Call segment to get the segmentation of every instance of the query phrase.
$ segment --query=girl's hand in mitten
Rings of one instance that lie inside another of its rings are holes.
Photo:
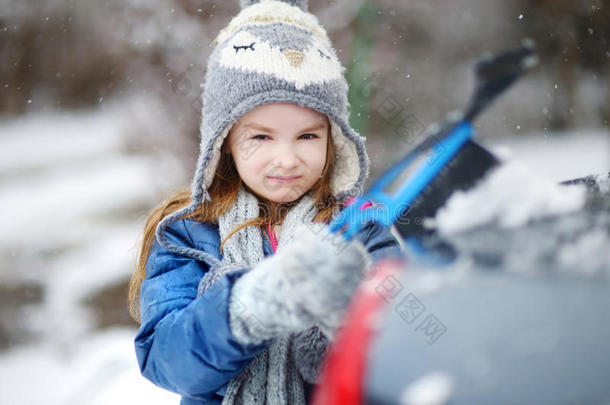
[[[236,336],[246,342],[258,342],[280,336],[289,332],[307,329],[315,324],[329,337],[338,326],[352,295],[370,262],[367,251],[359,241],[346,242],[341,235],[331,234],[326,226],[304,226],[296,232],[296,238],[269,258],[240,278],[233,287],[230,306],[231,327]]]
[[[307,228],[298,234],[299,238],[289,245],[281,258],[281,272],[291,290],[291,297],[307,312],[314,318],[317,325],[327,336],[331,336],[333,331],[338,327],[351,298],[364,273],[371,263],[368,253],[362,243],[356,240],[346,242],[340,234],[331,234],[327,226],[319,228],[317,233]]]

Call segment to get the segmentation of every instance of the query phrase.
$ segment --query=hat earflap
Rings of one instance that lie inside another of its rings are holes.
[[[290,5],[299,7],[300,8],[304,11],[308,11],[308,0],[280,0],[281,2],[286,3]],[[259,0],[240,0],[240,5],[242,9],[246,8],[247,7],[262,2]]]

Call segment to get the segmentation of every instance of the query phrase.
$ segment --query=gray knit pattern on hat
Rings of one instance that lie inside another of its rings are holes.
[[[213,255],[197,249],[177,246],[170,242],[166,234],[167,228],[175,221],[195,212],[202,202],[210,198],[207,188],[211,185],[220,158],[222,145],[231,128],[240,117],[260,105],[275,102],[289,102],[313,109],[326,115],[330,121],[335,160],[331,181],[332,192],[339,202],[344,202],[348,197],[359,194],[368,175],[369,162],[363,139],[349,125],[348,85],[344,77],[344,69],[324,29],[313,15],[307,12],[307,1],[241,0],[242,10],[219,34],[215,42],[215,48],[209,58],[204,84],[200,152],[194,177],[191,185],[192,201],[190,205],[162,219],[157,227],[156,236],[159,243],[172,253],[190,257],[209,265],[210,270],[201,283],[200,293],[226,272],[241,267],[251,268],[262,260],[262,236],[259,227],[250,227],[242,230],[225,243],[225,256],[222,262]],[[307,331],[277,339],[269,348],[256,357],[246,371],[231,381],[223,404],[243,403],[266,404],[304,404],[304,381],[315,382],[318,368],[326,346],[324,337],[316,327]],[[220,235],[222,239],[245,218],[254,218],[258,213],[252,194],[240,193],[236,202],[219,220]],[[280,246],[289,235],[282,230],[280,237]],[[295,218],[302,222],[306,220],[295,213]]]

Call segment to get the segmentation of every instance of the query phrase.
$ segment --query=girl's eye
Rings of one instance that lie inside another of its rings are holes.
[[[302,134],[300,137],[300,138],[309,140],[311,139],[315,139],[320,137],[316,134],[310,133],[306,133],[308,134]]]
[[[251,137],[251,139],[256,140],[265,140],[269,138],[268,135],[259,134]]]

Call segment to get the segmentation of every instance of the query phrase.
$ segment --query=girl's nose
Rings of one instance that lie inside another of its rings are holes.
[[[275,166],[279,168],[286,169],[292,169],[298,166],[299,160],[294,150],[288,146],[277,151],[277,154],[274,160]]]

